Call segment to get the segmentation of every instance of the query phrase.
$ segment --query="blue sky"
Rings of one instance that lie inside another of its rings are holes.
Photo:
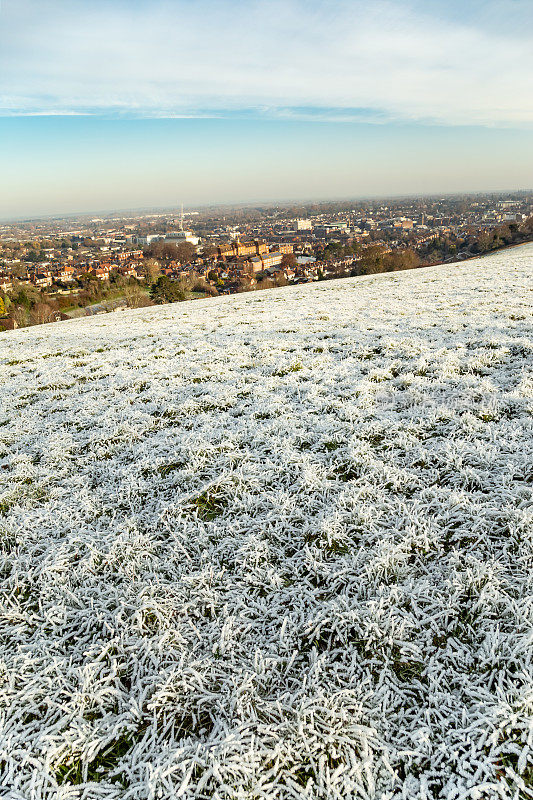
[[[186,203],[339,197],[369,195],[523,188],[533,187],[533,3],[529,0],[418,1],[300,0],[66,0],[0,0],[0,163],[5,191],[0,194],[0,216],[9,216]]]

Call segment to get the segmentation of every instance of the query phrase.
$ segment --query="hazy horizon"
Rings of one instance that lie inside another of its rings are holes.
[[[441,198],[484,197],[492,195],[502,196],[530,195],[533,189],[500,188],[484,191],[438,192],[406,194],[388,194],[314,198],[258,198],[242,201],[213,202],[201,203],[191,205],[183,204],[184,214],[213,212],[243,208],[247,209],[260,208],[264,206],[284,208],[292,206],[301,207],[312,205],[318,206],[354,202],[352,203],[399,202],[413,200],[435,200]],[[126,217],[129,213],[136,217],[144,215],[179,216],[181,209],[181,202],[176,204],[114,208],[96,208],[63,212],[59,211],[42,214],[7,217],[0,217],[0,221],[4,223],[29,222],[52,219],[78,219],[84,217],[102,215],[103,221],[117,215]]]

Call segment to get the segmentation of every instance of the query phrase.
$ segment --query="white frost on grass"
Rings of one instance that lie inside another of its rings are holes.
[[[0,339],[0,522],[2,590],[0,676],[0,784],[6,797],[27,800],[89,798],[256,800],[299,798],[406,800],[524,798],[533,796],[532,662],[533,334],[531,313],[533,246],[466,263],[366,279],[346,280],[142,310],[6,333]]]

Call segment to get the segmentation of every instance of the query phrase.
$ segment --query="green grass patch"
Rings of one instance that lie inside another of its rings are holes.
[[[222,514],[227,507],[228,503],[228,498],[216,486],[206,490],[191,502],[196,511],[198,517],[205,521],[211,521]]]
[[[157,472],[163,477],[165,477],[172,473],[181,469],[185,466],[182,462],[176,462],[162,465],[157,468]]]
[[[111,775],[117,768],[120,761],[129,751],[140,734],[140,731],[136,735],[124,734],[105,748],[90,762],[86,764],[80,759],[70,760],[66,763],[55,768],[54,776],[58,785],[79,785],[89,782],[100,782],[104,780],[119,784],[127,788],[128,782],[124,773]]]
[[[295,363],[289,366],[281,368],[273,372],[273,376],[279,377],[283,377],[291,373],[297,372],[303,369],[303,365],[299,362],[295,362]]]

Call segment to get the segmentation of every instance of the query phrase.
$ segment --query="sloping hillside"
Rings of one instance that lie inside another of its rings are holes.
[[[2,584],[0,686],[0,783],[9,798],[156,798],[390,800],[527,798],[533,796],[532,727],[533,327],[532,323],[533,245],[477,261],[366,279],[354,279],[127,312],[7,333],[0,338],[0,522]]]

